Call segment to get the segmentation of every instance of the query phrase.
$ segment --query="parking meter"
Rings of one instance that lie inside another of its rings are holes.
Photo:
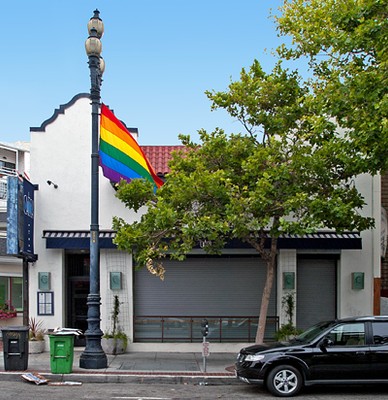
[[[201,324],[201,328],[202,336],[205,337],[208,335],[209,329],[209,325],[207,319],[203,319]]]

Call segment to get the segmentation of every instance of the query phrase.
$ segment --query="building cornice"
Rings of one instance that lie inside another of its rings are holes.
[[[56,109],[51,117],[43,122],[40,127],[30,127],[30,132],[44,132],[47,126],[56,120],[56,119],[60,114],[64,114],[66,109],[70,108],[75,102],[82,98],[86,98],[89,99],[91,94],[87,93],[81,93],[76,95],[67,103],[62,105],[57,109]]]

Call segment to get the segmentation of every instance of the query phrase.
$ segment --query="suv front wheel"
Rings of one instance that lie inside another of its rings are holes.
[[[274,395],[278,397],[290,397],[296,395],[301,389],[303,385],[303,379],[301,374],[298,369],[292,366],[288,365],[280,365],[273,368],[269,373],[266,381],[266,385],[269,391]]]

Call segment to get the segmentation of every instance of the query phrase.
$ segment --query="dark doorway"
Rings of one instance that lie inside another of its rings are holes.
[[[85,332],[87,328],[87,313],[88,309],[87,304],[87,298],[89,291],[89,282],[90,260],[89,253],[76,254],[68,253],[66,257],[67,295],[66,305],[67,303],[66,321],[67,327],[79,329],[83,332]],[[85,339],[84,334],[75,338],[75,346],[85,346]]]

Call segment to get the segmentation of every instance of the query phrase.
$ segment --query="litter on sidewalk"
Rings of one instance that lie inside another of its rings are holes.
[[[21,376],[25,381],[34,383],[37,385],[43,384],[47,384],[50,386],[78,386],[82,385],[82,382],[76,381],[51,382],[51,381],[47,379],[43,376],[35,372],[31,373],[26,373],[21,375]]]
[[[41,375],[37,373],[26,373],[21,375],[21,377],[25,380],[29,382],[32,382],[38,385],[43,384],[45,384],[49,382],[49,380],[48,380]]]

